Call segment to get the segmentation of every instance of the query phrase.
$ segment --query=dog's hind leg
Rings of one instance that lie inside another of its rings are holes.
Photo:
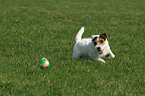
[[[75,53],[74,52],[72,58],[75,59],[76,59],[80,58],[79,54]]]
[[[73,55],[72,59],[73,57],[73,59],[77,59],[81,57],[79,56]]]

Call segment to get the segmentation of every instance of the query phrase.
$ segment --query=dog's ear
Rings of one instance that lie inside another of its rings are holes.
[[[96,36],[92,36],[92,40],[93,42],[98,38]]]
[[[106,40],[108,38],[107,33],[104,33],[99,36],[102,37]]]
[[[98,36],[95,35],[92,35],[92,39],[93,39]]]
[[[94,37],[99,37],[99,35],[92,35],[92,39],[96,38]]]
[[[92,35],[92,41],[94,42],[98,37],[98,35]]]

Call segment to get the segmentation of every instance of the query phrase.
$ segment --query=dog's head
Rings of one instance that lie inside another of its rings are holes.
[[[92,41],[95,46],[95,49],[97,49],[99,54],[102,54],[106,45],[107,39],[108,38],[106,33],[104,33],[100,35],[92,35]]]

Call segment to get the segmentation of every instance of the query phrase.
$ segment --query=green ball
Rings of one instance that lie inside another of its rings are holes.
[[[48,60],[46,58],[42,58],[40,61],[40,66],[42,69],[47,68],[49,68],[50,64]]]

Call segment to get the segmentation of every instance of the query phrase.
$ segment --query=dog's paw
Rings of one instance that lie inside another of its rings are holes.
[[[115,55],[113,54],[107,54],[106,57],[108,59],[115,58]]]
[[[111,57],[114,58],[115,58],[115,55],[113,53]]]
[[[105,63],[104,59],[102,62]]]
[[[98,58],[97,60],[102,62],[105,63],[105,60],[101,59],[102,58]]]

